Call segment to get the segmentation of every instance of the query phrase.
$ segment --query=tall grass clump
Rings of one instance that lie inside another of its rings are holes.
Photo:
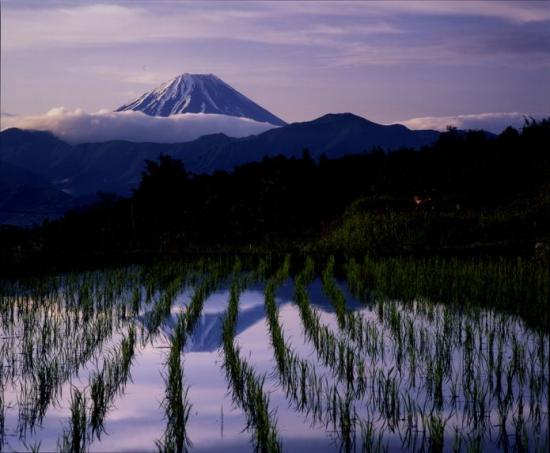
[[[61,439],[58,443],[59,452],[76,453],[85,452],[87,448],[87,424],[86,401],[85,394],[78,389],[74,388],[71,394],[71,398],[70,409],[71,415],[69,427],[64,431]]]

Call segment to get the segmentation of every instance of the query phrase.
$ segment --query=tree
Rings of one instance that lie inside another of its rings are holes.
[[[161,154],[158,161],[147,160],[146,164],[139,187],[135,192],[134,197],[142,215],[160,218],[164,221],[171,220],[181,220],[185,215],[186,210],[185,205],[189,184],[189,175],[182,162],[167,155]]]

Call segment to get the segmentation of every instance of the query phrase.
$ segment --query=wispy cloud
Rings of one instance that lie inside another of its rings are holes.
[[[304,46],[324,48],[321,59],[329,65],[384,64],[404,63],[410,60],[449,63],[457,61],[457,56],[471,60],[480,60],[498,51],[520,56],[533,49],[540,52],[548,52],[548,33],[544,34],[536,24],[550,21],[550,9],[541,7],[540,2],[475,2],[446,2],[385,1],[381,2],[326,2],[318,3],[270,2],[257,4],[249,2],[188,2],[184,8],[168,7],[162,2],[148,2],[112,4],[95,4],[34,8],[4,8],[2,15],[2,49],[7,52],[25,49],[58,48],[165,43],[181,40],[209,40],[240,41],[287,46]],[[429,37],[431,26],[411,28],[408,20],[398,20],[411,15],[419,17],[458,16],[484,17],[505,21],[502,32],[495,37],[493,31],[481,26],[473,33],[456,22],[450,23],[447,33]]]
[[[377,10],[395,14],[401,14],[405,13],[419,15],[458,16],[478,16],[501,19],[519,23],[546,21],[550,20],[550,9],[545,1],[496,1],[492,0],[484,1],[462,1],[458,0],[450,1],[417,1],[404,0],[400,1],[386,1],[372,2],[371,6]]]
[[[232,137],[242,137],[260,133],[276,127],[268,123],[261,123],[249,119],[215,114],[181,114],[168,117],[153,117],[135,111],[119,112],[102,111],[95,113],[87,113],[79,109],[69,110],[62,108],[54,108],[44,115],[36,116],[14,116],[3,118],[2,129],[14,127],[23,129],[49,131],[58,137],[72,144],[92,142],[100,142],[112,140],[122,140],[142,142],[173,143],[191,141],[201,136],[216,133],[223,133]]]
[[[401,123],[412,129],[433,129],[443,131],[449,126],[453,126],[463,130],[472,129],[476,130],[481,129],[498,134],[508,127],[521,128],[524,124],[526,118],[541,119],[548,115],[539,114],[533,115],[517,112],[511,112],[507,113],[487,113],[471,114],[452,116],[432,117],[412,118]]]
[[[284,45],[332,45],[336,37],[344,37],[357,32],[364,35],[371,34],[393,33],[398,31],[388,23],[380,20],[370,20],[359,27],[342,26],[327,20],[320,20],[312,6],[301,21],[283,6],[275,8],[269,4],[251,5],[248,1],[243,4],[228,3],[214,4],[212,8],[205,10],[205,2],[190,2],[183,8],[172,8],[168,10],[156,7],[154,3],[148,5],[153,7],[146,10],[144,2],[136,6],[97,4],[81,6],[35,9],[7,9],[3,12],[2,25],[2,47],[6,50],[49,47],[71,47],[112,44],[147,43],[186,39],[216,39],[235,40]],[[315,21],[304,19],[313,14]]]

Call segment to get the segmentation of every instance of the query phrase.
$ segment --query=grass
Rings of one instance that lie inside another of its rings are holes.
[[[64,431],[61,439],[58,443],[59,452],[69,452],[74,453],[85,452],[88,444],[87,429],[86,396],[79,390],[74,388],[71,394],[70,410],[71,414],[69,425]]]

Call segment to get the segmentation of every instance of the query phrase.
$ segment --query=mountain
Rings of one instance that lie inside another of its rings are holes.
[[[41,131],[31,131],[12,128],[4,130],[0,134],[0,160],[11,164],[34,173],[46,176],[48,180],[56,179],[58,175],[60,178],[68,169],[63,169],[63,164],[70,156],[72,152],[72,147],[49,132]]]
[[[117,112],[132,110],[139,111],[151,116],[168,116],[183,113],[211,113],[248,118],[261,122],[266,122],[279,126],[285,125],[286,123],[239,92],[213,74],[190,74],[186,73],[162,84],[153,90],[145,93],[138,98],[116,109]]]
[[[256,135],[243,138],[232,138],[222,134],[214,134],[201,137],[191,142],[168,144],[115,141],[81,144],[72,146],[58,139],[49,133],[9,129],[0,133],[0,159],[44,176],[58,187],[73,194],[84,194],[88,192],[107,191],[126,193],[138,183],[145,159],[156,159],[161,152],[183,161],[190,171],[196,173],[208,173],[218,170],[230,170],[243,163],[261,160],[264,156],[284,155],[288,157],[299,157],[306,147],[316,159],[323,153],[329,158],[368,151],[378,146],[388,151],[402,147],[418,148],[436,141],[440,133],[433,131],[413,131],[401,125],[381,125],[352,114],[340,114],[329,114],[309,122],[294,123]]]
[[[211,148],[189,164],[191,169],[198,172],[208,172],[214,169],[231,169],[238,165],[248,162],[261,160],[265,156],[282,154],[288,157],[299,157],[306,147],[314,158],[324,154],[329,158],[336,158],[344,155],[370,151],[377,146],[387,151],[403,147],[418,148],[435,142],[439,136],[439,132],[431,130],[411,130],[402,125],[381,125],[350,113],[328,114],[312,121],[290,124],[286,126],[270,130],[255,136],[233,139],[219,146]]]
[[[25,169],[0,160],[0,224],[23,225],[41,221],[45,218],[60,215],[72,206],[73,197],[58,189],[44,177]]]
[[[31,185],[27,174],[25,185],[15,181],[5,183],[4,192],[13,194],[25,188],[33,187],[31,193],[25,192],[27,201],[21,205],[29,207],[40,205],[40,210],[45,212],[49,199],[57,212],[61,206],[74,205],[90,199],[98,192],[112,192],[127,196],[139,182],[146,159],[155,159],[163,153],[183,161],[190,172],[197,173],[209,173],[219,170],[230,170],[243,163],[258,161],[267,156],[284,155],[288,157],[300,157],[306,147],[314,158],[318,158],[323,154],[330,158],[369,151],[376,147],[389,151],[402,147],[419,148],[437,140],[439,133],[431,130],[413,131],[401,125],[381,125],[349,113],[341,114],[329,114],[309,122],[295,123],[270,130],[258,135],[241,138],[232,138],[222,134],[207,135],[190,142],[169,144],[116,141],[81,144],[72,146],[58,139],[48,132],[42,132],[8,129],[0,133],[0,161],[36,175],[34,180],[46,181],[47,187],[43,183]],[[43,200],[38,194],[40,187],[49,194]],[[9,202],[10,209],[16,209],[16,203]],[[18,200],[14,195],[10,199]]]

